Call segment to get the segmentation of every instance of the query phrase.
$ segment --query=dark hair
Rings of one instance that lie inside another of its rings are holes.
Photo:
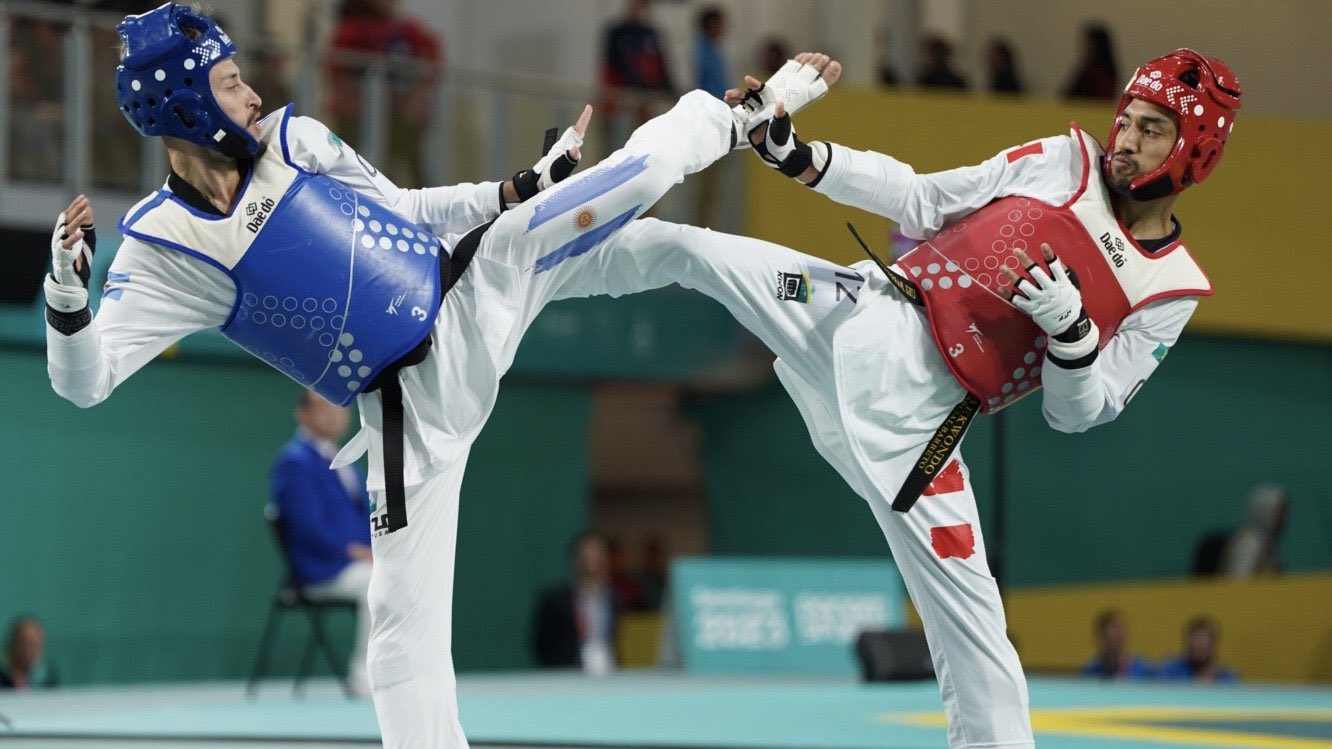
[[[1090,56],[1086,62],[1090,65],[1108,71],[1114,80],[1118,80],[1118,70],[1110,31],[1104,24],[1092,22],[1084,26],[1084,36],[1090,44]]]
[[[16,616],[11,620],[7,630],[4,651],[6,655],[10,653],[16,644],[21,627],[30,622],[40,627],[41,625],[40,621],[35,615],[24,613]]]
[[[381,15],[378,6],[370,0],[344,0],[339,5],[336,15],[341,19],[358,18],[374,18]]]
[[[1206,630],[1215,638],[1219,636],[1219,629],[1215,621],[1210,617],[1203,615],[1198,615],[1188,621],[1185,628],[1185,634],[1188,636],[1200,631]]]
[[[939,35],[929,35],[924,42],[924,47],[927,54],[939,61],[945,61],[952,55],[952,45],[948,40]]]
[[[1109,608],[1100,612],[1094,620],[1094,630],[1097,635],[1103,632],[1108,624],[1112,621],[1123,617],[1123,611],[1117,608]]]
[[[724,13],[718,6],[708,6],[699,11],[697,18],[698,30],[702,32],[706,32],[710,24],[724,20]]]

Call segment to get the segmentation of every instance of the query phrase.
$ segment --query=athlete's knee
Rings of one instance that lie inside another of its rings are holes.
[[[693,270],[697,267],[701,248],[697,233],[707,231],[694,227],[662,221],[652,218],[644,218],[630,223],[618,239],[622,251],[632,253],[636,263],[645,275],[688,286],[688,279]]]
[[[416,668],[417,664],[404,644],[393,638],[384,636],[381,632],[374,631],[367,645],[367,670],[372,690],[378,691],[419,677]]]

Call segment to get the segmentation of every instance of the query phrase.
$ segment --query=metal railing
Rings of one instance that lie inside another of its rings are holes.
[[[613,102],[614,115],[597,117],[583,151],[595,162],[623,142],[640,117],[663,110],[670,102],[628,91],[607,92],[590,85],[441,67],[418,59],[330,50],[320,46],[310,19],[298,49],[282,49],[267,39],[246,39],[235,32],[244,77],[263,95],[265,112],[294,100],[297,113],[317,117],[403,187],[502,179],[532,164],[538,157],[544,129],[571,125],[585,103]],[[43,226],[76,193],[88,193],[106,207],[100,215],[112,216],[162,184],[167,168],[164,148],[157,142],[139,137],[122,117],[115,100],[113,77],[118,58],[117,14],[25,0],[0,0],[0,222],[18,226]],[[683,222],[699,219],[701,198],[718,201],[712,212],[729,222],[712,221],[715,227],[735,230],[741,214],[739,176],[731,164],[720,190],[713,179],[690,180],[701,187],[673,192],[654,213]]]

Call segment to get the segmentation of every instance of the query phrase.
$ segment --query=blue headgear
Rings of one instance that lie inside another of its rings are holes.
[[[224,113],[213,96],[209,73],[214,64],[236,55],[236,47],[226,33],[210,18],[170,2],[145,14],[127,16],[116,28],[128,51],[116,73],[117,97],[122,112],[136,130],[144,136],[171,136],[209,147],[235,159],[250,158],[259,152],[260,144],[247,130]],[[193,39],[185,33],[186,28],[198,32]]]

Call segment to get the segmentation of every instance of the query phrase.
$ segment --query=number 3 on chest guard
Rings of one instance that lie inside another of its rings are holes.
[[[955,358],[961,355],[965,350],[964,344],[958,343],[948,349],[949,357]]]

